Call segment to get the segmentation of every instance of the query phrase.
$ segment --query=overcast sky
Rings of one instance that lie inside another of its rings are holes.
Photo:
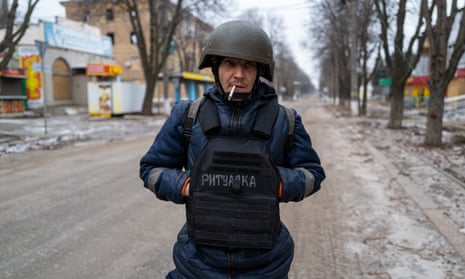
[[[311,55],[308,50],[304,50],[300,45],[302,40],[307,37],[303,25],[308,14],[310,5],[308,0],[289,0],[285,1],[279,0],[235,0],[232,1],[238,10],[237,14],[244,10],[256,7],[265,13],[273,13],[282,18],[284,22],[286,30],[286,40],[293,53],[295,60],[305,72],[309,74],[314,84],[317,84],[317,78],[316,71],[311,61]],[[60,0],[40,0],[33,15],[33,21],[40,19],[53,21],[56,16],[65,16],[64,8],[59,4]],[[20,5],[26,5],[27,0],[19,0]]]

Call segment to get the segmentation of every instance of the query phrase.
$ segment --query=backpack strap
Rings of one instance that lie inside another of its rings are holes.
[[[286,111],[289,124],[288,134],[285,146],[285,150],[286,154],[289,154],[290,151],[293,147],[295,143],[294,142],[295,119],[295,116],[294,109],[283,106]]]
[[[195,123],[199,109],[201,105],[205,100],[206,99],[203,95],[201,98],[199,98],[188,104],[186,111],[183,122],[184,129],[183,134],[184,142],[185,146],[188,146],[189,144],[192,133],[192,128],[194,123]]]

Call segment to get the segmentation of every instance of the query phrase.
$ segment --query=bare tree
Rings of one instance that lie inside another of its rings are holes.
[[[212,27],[204,23],[199,20],[189,12],[183,11],[183,28],[177,28],[173,40],[175,44],[175,50],[180,62],[180,71],[187,71],[192,72],[196,71],[197,67],[200,63],[197,53],[200,53],[201,47]]]
[[[32,13],[37,4],[40,0],[27,0],[27,8],[23,18],[17,27],[15,24],[17,20],[18,4],[18,0],[13,0],[8,8],[8,0],[2,0],[2,10],[1,14],[2,18],[1,27],[5,29],[4,36],[0,44],[0,69],[5,68],[8,64],[15,51],[17,45],[25,33],[29,25]]]
[[[316,48],[315,57],[321,61],[320,83],[329,91],[329,95],[335,99],[339,99],[339,104],[350,110],[350,100],[356,97],[359,115],[366,115],[367,90],[368,84],[372,76],[372,65],[375,61],[374,56],[379,41],[374,31],[375,13],[371,0],[332,1],[324,0],[314,6],[311,19],[309,33],[313,35],[312,43]],[[361,84],[363,87],[363,94],[360,99],[358,92]]]
[[[175,30],[179,23],[183,0],[178,0],[173,8],[168,1],[161,1],[161,4],[154,1],[148,1],[149,19],[149,38],[145,38],[144,26],[144,22],[141,18],[141,8],[139,8],[139,1],[133,0],[122,0],[121,3],[128,12],[130,22],[137,39],[137,46],[139,53],[146,83],[146,91],[143,104],[142,113],[146,115],[152,114],[153,97],[159,73],[161,73],[164,65],[168,56]]]
[[[373,56],[377,55],[376,50],[379,44],[373,29],[375,17],[375,12],[372,4],[372,0],[363,0],[359,2],[359,6],[357,10],[358,27],[359,55],[358,53],[360,68],[360,74],[363,92],[362,99],[358,98],[359,110],[359,115],[366,115],[367,111],[367,98],[368,84],[372,77],[377,64],[380,60],[376,59],[375,64],[370,71],[369,66],[370,60],[373,60]]]
[[[333,100],[333,103],[335,103],[339,93],[338,86],[339,84],[337,80],[338,74],[338,59],[333,59],[334,55],[333,57],[328,51],[323,57],[320,57],[321,70],[320,71],[319,90],[327,93],[329,97]]]
[[[9,12],[8,0],[1,0],[0,7],[0,29],[2,29],[6,27],[8,22],[8,10]]]
[[[345,7],[345,3],[337,1],[325,0],[315,5],[310,16],[311,20],[309,23],[309,33],[312,38],[312,44],[306,43],[313,48],[315,54],[314,57],[320,61],[321,68],[320,81],[320,89],[322,86],[328,89],[330,95],[334,100],[339,99],[339,104],[349,109],[350,103],[350,88],[349,37],[348,11]]]
[[[439,146],[442,144],[442,135],[444,104],[444,97],[448,84],[453,78],[459,62],[465,51],[465,23],[464,8],[458,9],[457,4],[457,0],[434,0],[429,12],[426,0],[422,0],[422,5],[424,10],[426,26],[426,33],[429,41],[430,61],[430,77],[429,84],[431,95],[428,106],[426,133],[424,142],[426,145]],[[453,30],[454,22],[458,32],[455,39],[451,44],[450,36]],[[431,11],[435,11],[434,24],[431,15]],[[448,11],[447,3],[451,3]]]
[[[411,74],[420,57],[420,53],[426,37],[422,34],[423,28],[423,19],[422,12],[426,9],[420,8],[416,24],[414,25],[414,33],[410,38],[404,50],[404,43],[406,39],[404,35],[406,26],[407,2],[406,0],[395,1],[396,10],[391,9],[389,0],[373,0],[374,4],[380,24],[381,32],[380,36],[383,43],[384,57],[391,80],[391,86],[390,115],[388,127],[397,129],[402,127],[404,104],[404,88],[406,80]],[[390,38],[389,33],[390,30],[395,30],[394,39]],[[395,27],[391,22],[391,15],[394,15]],[[426,4],[425,1],[420,1],[422,6]]]
[[[275,64],[274,83],[277,91],[285,95],[284,97],[293,95],[294,91],[293,83],[296,72],[294,60],[290,50],[287,46],[285,41],[286,37],[284,32],[284,24],[282,18],[270,13],[263,18],[262,26],[268,33],[273,46]],[[282,88],[284,88],[285,92],[281,92]]]
[[[309,87],[311,83],[306,75],[297,65],[291,52],[286,43],[286,38],[284,30],[284,24],[282,18],[272,13],[261,14],[257,8],[245,10],[239,17],[245,20],[250,21],[262,27],[268,35],[273,46],[274,58],[275,62],[274,79],[273,83],[278,91],[282,88],[285,88],[284,92],[277,92],[285,95],[282,97],[289,97],[294,96],[296,90],[295,87],[295,83],[299,83]]]

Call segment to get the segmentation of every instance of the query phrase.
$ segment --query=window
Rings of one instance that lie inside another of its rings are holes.
[[[114,20],[114,16],[113,9],[106,9],[106,17],[107,21],[112,21]]]
[[[109,32],[108,31],[107,36],[110,37],[112,45],[115,45],[114,34],[114,32]]]
[[[137,37],[134,31],[132,33],[131,31],[130,38],[130,43],[133,45],[137,44]]]

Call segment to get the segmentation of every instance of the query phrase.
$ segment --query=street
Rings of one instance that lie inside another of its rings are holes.
[[[144,188],[138,176],[140,158],[147,150],[154,138],[154,134],[104,143],[65,147],[54,150],[40,150],[14,154],[0,158],[0,278],[162,278],[173,268],[171,250],[178,231],[185,219],[183,206],[161,201]],[[361,133],[347,128],[347,120],[335,117],[316,97],[306,98],[290,104],[298,109],[311,136],[313,144],[320,156],[328,176],[319,192],[299,203],[281,204],[281,216],[294,238],[296,251],[289,278],[465,278],[465,233],[460,231],[459,221],[447,221],[436,201],[416,186],[415,181],[401,178],[395,164],[380,151],[364,139]],[[465,189],[458,188],[454,195],[464,198]]]

